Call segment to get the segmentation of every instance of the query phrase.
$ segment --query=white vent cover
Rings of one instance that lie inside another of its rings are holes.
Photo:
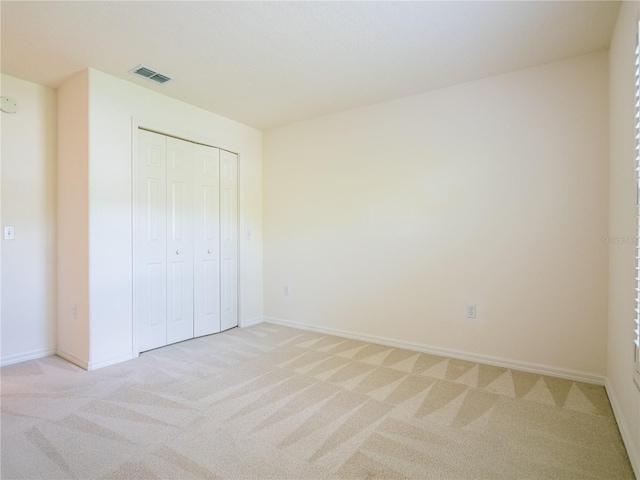
[[[131,73],[142,77],[152,81],[156,83],[161,84],[167,83],[173,80],[173,78],[166,75],[160,73],[153,69],[141,64],[129,71]]]

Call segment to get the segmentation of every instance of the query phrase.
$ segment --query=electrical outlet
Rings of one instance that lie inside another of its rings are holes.
[[[283,290],[283,295],[286,296],[291,296],[291,286],[289,285],[284,285]]]
[[[72,318],[77,319],[77,305],[75,304],[74,303],[71,307]]]
[[[469,318],[476,318],[476,305],[474,304],[467,304],[466,309],[466,317]]]

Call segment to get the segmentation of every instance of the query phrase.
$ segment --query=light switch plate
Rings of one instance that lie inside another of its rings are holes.
[[[13,226],[5,226],[4,229],[4,239],[7,240],[14,240],[15,238],[15,227]]]

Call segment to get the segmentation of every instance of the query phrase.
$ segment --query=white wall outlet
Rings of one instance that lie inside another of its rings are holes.
[[[72,318],[77,319],[77,306],[78,305],[74,304],[71,306],[71,310]]]
[[[247,241],[251,241],[252,239],[252,230],[248,229],[247,231],[246,229],[246,239]]]
[[[5,226],[4,229],[4,240],[14,240],[15,238],[15,227],[13,226]]]
[[[469,318],[476,318],[476,305],[474,304],[467,304],[466,307],[466,317]]]
[[[283,288],[283,295],[286,296],[291,296],[291,286],[289,285],[284,285]]]

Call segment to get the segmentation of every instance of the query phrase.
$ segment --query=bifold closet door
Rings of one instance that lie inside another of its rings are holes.
[[[195,145],[189,142],[166,136],[167,146],[167,281],[167,343],[169,344],[192,338],[194,334],[193,311],[193,261],[194,219],[193,202]]]
[[[195,149],[194,202],[195,223],[194,228],[194,333],[196,337],[220,332],[221,328],[220,313],[220,180],[219,172],[220,168],[220,152],[218,148],[200,145],[194,145]]]
[[[136,183],[134,205],[134,229],[134,280],[135,284],[134,313],[138,337],[138,350],[144,351],[159,347],[167,344],[167,298],[166,211],[166,136],[140,130],[138,138],[138,159],[134,174]]]
[[[238,196],[238,155],[224,150],[220,150],[220,219],[221,285],[221,331],[238,326]]]
[[[134,318],[140,352],[199,336],[216,333],[238,325],[238,155],[213,147],[206,146],[143,130],[138,131],[138,157],[134,169]]]

